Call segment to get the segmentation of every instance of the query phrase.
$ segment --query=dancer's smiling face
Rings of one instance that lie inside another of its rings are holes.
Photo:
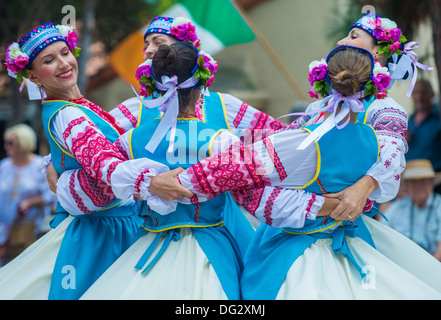
[[[48,96],[58,96],[58,93],[72,91],[77,86],[78,72],[78,64],[76,59],[64,41],[58,41],[45,48],[34,60],[31,67],[28,71],[28,77],[32,82],[42,85]]]

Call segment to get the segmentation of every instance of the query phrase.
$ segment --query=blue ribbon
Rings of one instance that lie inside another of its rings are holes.
[[[142,272],[144,274],[153,267],[166,250],[171,241],[178,241],[181,239],[180,234],[180,229],[172,229],[174,230],[165,231],[166,233],[165,237],[164,242],[160,250],[155,256],[151,262],[146,266]],[[144,266],[154,250],[159,242],[164,232],[159,232],[154,240],[147,249],[136,265],[135,268],[139,270]]]

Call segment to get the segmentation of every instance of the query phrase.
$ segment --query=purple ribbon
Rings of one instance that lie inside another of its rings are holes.
[[[403,53],[408,55],[412,62],[415,66],[413,78],[410,86],[406,96],[410,98],[414,88],[416,84],[418,73],[418,68],[419,68],[426,71],[431,71],[434,69],[433,68],[420,63],[418,55],[412,50],[414,50],[419,48],[419,43],[418,43],[414,41],[407,43],[404,47]]]
[[[294,113],[283,116],[278,119],[294,115],[298,115],[302,116],[315,114],[318,112],[331,112],[331,115],[299,145],[298,150],[303,150],[312,143],[317,141],[325,134],[333,128],[342,129],[350,122],[350,110],[357,113],[365,111],[364,105],[359,99],[365,95],[362,91],[352,96],[344,96],[339,93],[335,93],[310,105],[311,112]],[[337,114],[337,108],[342,101],[341,109]],[[344,124],[339,124],[346,116],[347,118]]]
[[[176,75],[171,77],[165,76],[161,78],[162,83],[157,81],[155,85],[159,90],[167,92],[162,97],[150,100],[145,100],[139,97],[135,90],[135,92],[139,99],[141,100],[142,104],[148,108],[160,107],[160,110],[164,112],[162,119],[155,131],[152,137],[146,146],[146,150],[152,153],[154,152],[163,138],[168,132],[169,128],[171,130],[170,137],[169,147],[167,152],[170,153],[174,151],[174,142],[176,134],[177,119],[179,112],[179,98],[177,90],[179,89],[192,88],[200,79],[192,77],[179,85],[177,85],[178,79]]]

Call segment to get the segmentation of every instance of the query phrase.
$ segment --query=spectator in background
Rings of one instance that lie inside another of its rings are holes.
[[[415,86],[412,96],[414,103],[415,110],[414,114],[410,117],[408,127],[408,138],[409,150],[406,156],[406,160],[425,159],[430,160],[434,168],[435,172],[441,172],[441,120],[438,109],[433,102],[434,96],[434,92],[431,83],[426,80],[419,80]],[[441,188],[438,188],[435,191],[440,194]]]
[[[407,182],[409,196],[395,201],[391,205],[385,213],[385,215],[388,221],[382,220],[382,222],[401,233],[422,247],[436,258],[441,261],[441,195],[434,193],[434,186],[439,183],[439,175],[436,174],[429,160],[423,160],[412,160],[408,162],[407,167],[403,175],[403,179]]]
[[[36,148],[37,142],[36,135],[32,128],[24,124],[20,124],[7,129],[4,134],[4,147],[6,151],[7,157],[0,162],[0,247],[2,247],[3,257],[7,254],[6,245],[10,236],[10,229],[14,222],[24,218],[34,224],[35,237],[39,232],[45,217],[50,214],[51,207],[56,200],[56,196],[50,191],[46,178],[43,174],[41,167],[41,156],[33,153]]]

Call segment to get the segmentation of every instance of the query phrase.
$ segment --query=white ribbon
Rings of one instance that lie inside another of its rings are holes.
[[[350,110],[357,113],[365,111],[364,105],[359,99],[363,97],[363,91],[352,96],[344,96],[339,93],[335,93],[310,105],[310,108],[314,111],[308,112],[291,114],[281,117],[281,118],[294,115],[308,115],[315,114],[318,112],[332,112],[330,116],[317,128],[298,146],[297,150],[303,150],[311,144],[319,140],[322,136],[335,127],[338,129],[343,129],[350,122]],[[341,126],[340,123],[346,116],[348,116],[346,121]],[[337,113],[340,102],[343,102],[340,111]]]
[[[419,68],[426,71],[431,71],[434,69],[433,68],[422,64],[418,62],[419,58],[418,55],[412,50],[418,49],[420,45],[417,42],[414,41],[407,43],[404,48],[403,53],[408,55],[415,67],[412,81],[407,93],[406,97],[410,98],[416,83],[418,74],[418,68]]]
[[[27,88],[29,100],[42,100],[46,98],[47,97],[44,91],[41,91],[39,87],[31,81],[27,80],[29,79],[24,78],[22,83],[19,89],[21,93],[25,84]],[[15,79],[17,78],[17,76],[9,70],[8,71],[8,75]],[[42,95],[43,92],[43,97]]]
[[[200,79],[192,77],[179,85],[177,85],[178,81],[177,76],[167,77],[169,76],[163,76],[161,80],[162,83],[156,82],[155,86],[160,90],[166,92],[162,97],[150,100],[144,100],[134,91],[145,107],[150,108],[160,107],[160,110],[164,112],[162,119],[155,131],[155,132],[145,148],[149,152],[153,153],[156,149],[163,138],[168,132],[171,129],[169,148],[167,152],[170,153],[174,151],[174,143],[176,132],[177,119],[179,112],[179,96],[177,90],[193,87]]]

